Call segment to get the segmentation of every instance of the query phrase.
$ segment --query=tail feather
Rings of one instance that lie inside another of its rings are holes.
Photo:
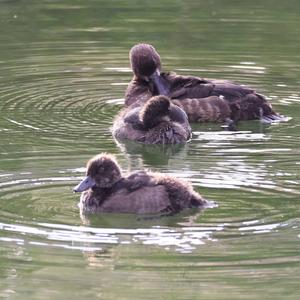
[[[196,207],[200,207],[205,205],[206,203],[207,205],[207,200],[206,200],[200,196],[200,195],[193,191],[190,201],[190,206],[191,208]]]

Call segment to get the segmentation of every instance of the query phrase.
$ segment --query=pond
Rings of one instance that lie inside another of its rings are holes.
[[[185,1],[55,0],[0,0],[0,298],[17,299],[195,299],[299,299],[300,289],[300,201],[299,172],[300,88],[300,2],[295,0],[238,1],[232,0]],[[236,132],[223,131],[218,124],[193,124],[193,138],[187,145],[174,147],[148,146],[135,143],[117,143],[111,136],[110,128],[114,118],[123,105],[125,88],[132,76],[127,53],[133,45],[141,41],[153,44],[162,56],[163,69],[202,77],[229,79],[251,86],[267,96],[276,111],[292,118],[289,122],[267,126],[255,121],[241,122]],[[89,218],[81,218],[77,206],[80,197],[71,190],[84,175],[86,160],[101,152],[115,154],[123,169],[129,171],[146,168],[189,180],[196,191],[219,205],[202,211],[184,212],[176,216],[145,220],[135,216],[103,214]]]

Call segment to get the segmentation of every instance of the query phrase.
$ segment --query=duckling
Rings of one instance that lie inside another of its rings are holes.
[[[114,156],[108,154],[102,153],[87,161],[86,176],[74,189],[74,192],[82,192],[79,205],[80,209],[83,214],[106,212],[115,213],[129,213],[159,215],[169,215],[177,213],[184,209],[199,207],[204,207],[209,202],[202,198],[198,193],[194,191],[191,185],[187,182],[171,176],[147,171],[138,171],[124,176]]]
[[[113,136],[119,139],[128,139],[148,144],[174,144],[187,142],[191,136],[191,130],[186,113],[179,107],[171,103],[168,97],[162,95],[153,97],[148,101],[144,103],[138,102],[122,110],[115,120],[112,129]]]
[[[175,73],[161,73],[161,62],[159,54],[152,45],[146,44],[136,44],[130,51],[130,61],[134,76],[127,89],[125,95],[125,105],[130,105],[136,102],[145,102],[151,97],[158,94],[168,96],[172,102],[180,107],[187,113],[188,117],[191,122],[220,122],[259,119],[264,123],[271,123],[275,121],[285,121],[287,118],[278,114],[273,110],[271,105],[263,95],[259,94],[254,90],[248,87],[230,81],[224,80],[206,79],[193,76],[182,76]]]

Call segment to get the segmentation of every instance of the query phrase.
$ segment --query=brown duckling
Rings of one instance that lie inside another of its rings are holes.
[[[112,129],[113,136],[118,139],[127,139],[149,144],[174,144],[187,142],[191,136],[191,130],[186,113],[179,107],[171,103],[168,97],[159,95],[161,96],[155,96],[145,103],[138,102],[122,110],[115,120]]]
[[[240,84],[225,80],[206,79],[193,76],[183,76],[172,73],[161,73],[161,64],[160,57],[154,47],[148,44],[136,44],[130,51],[130,61],[134,76],[129,85],[126,91],[125,98],[125,105],[130,105],[138,101],[144,102],[154,95],[160,94],[170,97],[172,102],[180,107],[187,113],[188,117],[191,122],[204,122],[211,121],[216,122],[246,120],[259,119],[265,123],[271,123],[275,121],[285,121],[287,118],[276,113],[263,95],[258,94],[255,90]]]
[[[114,156],[102,153],[89,160],[87,164],[86,177],[74,188],[74,192],[82,192],[79,205],[82,213],[97,213],[101,212],[120,213],[129,213],[159,215],[168,215],[176,213],[188,208],[204,207],[208,202],[195,192],[190,184],[180,179],[167,175],[145,171],[139,171],[123,176],[120,168]]]

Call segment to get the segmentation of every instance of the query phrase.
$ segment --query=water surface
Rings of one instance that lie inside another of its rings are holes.
[[[0,298],[25,299],[82,299],[86,297],[108,299],[297,299],[300,292],[299,219],[299,136],[300,92],[299,88],[300,4],[296,1],[179,1],[49,1],[0,1],[0,289]],[[193,124],[193,140],[186,145],[173,147],[147,146],[129,142],[124,144],[114,141],[109,129],[116,114],[122,107],[125,87],[132,75],[129,67],[128,52],[131,46],[142,41],[152,43],[161,54],[164,69],[203,77],[232,79],[251,86],[268,96],[275,110],[292,118],[290,122],[266,126],[256,121],[239,123],[238,132],[225,132],[217,125]],[[141,219],[134,216],[105,214],[87,219],[80,217],[77,206],[79,196],[72,193],[72,188],[83,177],[86,160],[101,152],[114,153],[125,171],[147,168],[189,180],[197,191],[218,203],[218,207],[197,211],[189,211],[173,217],[158,219]]]

